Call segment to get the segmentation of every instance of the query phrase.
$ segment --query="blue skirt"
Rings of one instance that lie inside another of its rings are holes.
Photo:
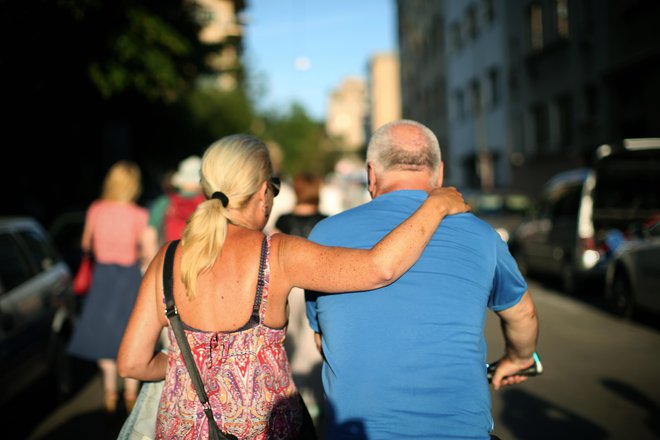
[[[69,354],[84,359],[94,361],[100,359],[116,359],[122,337],[135,303],[142,277],[139,265],[125,266],[110,264],[95,263],[92,280],[92,284],[84,300],[80,317],[75,328],[68,347]]]

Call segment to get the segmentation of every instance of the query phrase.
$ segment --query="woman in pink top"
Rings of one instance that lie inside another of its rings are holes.
[[[389,284],[405,272],[418,258],[443,217],[467,210],[460,193],[450,188],[434,190],[420,209],[371,249],[363,250],[320,246],[303,238],[280,233],[267,237],[262,231],[268,220],[278,188],[267,147],[262,141],[247,135],[233,135],[221,139],[208,148],[202,160],[201,182],[208,199],[199,205],[189,220],[173,258],[173,293],[191,350],[208,394],[214,418],[222,430],[243,439],[280,439],[315,438],[314,430],[293,380],[284,345],[288,315],[287,299],[293,287],[330,292],[372,289]],[[152,261],[145,275],[119,351],[119,375],[147,381],[165,380],[155,427],[155,439],[208,438],[207,418],[183,362],[180,349],[170,329],[168,353],[154,352],[162,328],[168,326],[164,303],[162,279],[165,245]]]
[[[119,345],[135,301],[141,281],[140,243],[147,226],[148,211],[135,203],[141,191],[141,175],[139,167],[134,162],[120,161],[112,166],[105,178],[101,197],[93,202],[88,209],[82,239],[82,250],[94,255],[95,263],[92,284],[85,300],[79,321],[68,348],[70,354],[88,360],[96,361],[102,371],[106,411],[111,413],[116,410],[118,395],[116,360]],[[126,409],[130,412],[137,396],[139,381],[127,378],[124,383],[124,394]]]

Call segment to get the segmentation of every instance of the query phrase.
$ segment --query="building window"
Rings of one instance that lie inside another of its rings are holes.
[[[450,25],[451,40],[452,48],[456,51],[460,50],[462,43],[460,24],[456,22],[455,22]]]
[[[592,85],[590,85],[584,88],[584,105],[586,112],[587,118],[593,118],[597,116],[598,110],[598,95],[596,87]]]
[[[555,0],[557,23],[557,33],[559,37],[565,39],[569,37],[568,6],[568,0]]]
[[[472,6],[468,8],[466,15],[466,19],[465,23],[466,27],[466,37],[471,40],[474,40],[476,37],[478,32],[477,15],[476,7]]]
[[[455,114],[456,118],[460,121],[465,118],[465,102],[464,93],[459,90],[454,93],[455,99]]]
[[[482,0],[482,6],[483,22],[489,24],[493,22],[495,17],[494,10],[493,0]]]
[[[558,132],[558,137],[560,150],[564,151],[568,151],[572,141],[572,122],[573,118],[572,101],[570,96],[562,96],[557,99]]]
[[[473,80],[470,84],[469,88],[470,94],[470,110],[473,115],[476,116],[480,114],[482,110],[482,99],[480,85],[478,80]]]
[[[500,81],[499,76],[500,78],[499,72],[497,68],[493,68],[488,71],[487,77],[488,85],[488,103],[490,108],[495,108],[499,104],[500,96],[501,92],[499,83]]]
[[[442,78],[437,78],[434,84],[434,96],[436,97],[436,101],[434,104],[434,112],[437,112],[438,115],[444,117],[446,116],[446,109],[447,105],[446,100],[446,95],[445,91],[444,82]]]
[[[533,123],[534,137],[535,145],[537,149],[537,154],[542,155],[547,149],[548,137],[548,113],[544,104],[538,104],[533,106],[531,111]]]
[[[444,41],[444,35],[445,31],[442,16],[438,15],[434,15],[432,22],[431,37],[431,47],[432,53],[435,53],[439,55],[445,52]]]
[[[530,35],[530,39],[531,49],[534,51],[538,51],[542,50],[544,45],[543,32],[543,19],[542,8],[540,4],[533,4],[530,9],[529,13]]]

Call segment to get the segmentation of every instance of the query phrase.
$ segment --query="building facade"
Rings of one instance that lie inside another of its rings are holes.
[[[400,74],[400,67],[398,57],[395,53],[380,53],[373,56],[370,61],[368,69],[369,121],[367,132],[371,133],[374,130],[388,122],[401,118]]]
[[[357,153],[364,147],[366,138],[365,131],[365,120],[368,114],[367,85],[362,77],[346,77],[341,84],[330,94],[325,127],[326,132],[334,142],[335,146],[339,152],[348,153]]]
[[[241,74],[241,64],[240,57],[242,52],[243,26],[240,19],[240,14],[246,7],[246,0],[195,0],[199,6],[198,19],[206,25],[202,28],[199,37],[203,43],[219,45],[218,51],[207,60],[215,73],[208,78],[204,78],[207,83],[224,91],[233,90],[238,84]]]
[[[501,187],[535,193],[549,177],[560,171],[589,164],[598,146],[630,137],[657,137],[660,133],[660,88],[657,79],[660,73],[660,27],[655,25],[660,18],[660,2],[639,0],[457,0],[398,0],[398,18],[403,114],[426,123],[446,139],[445,160],[450,182],[459,186],[485,190]],[[436,90],[445,90],[446,115],[432,125],[428,122],[442,113],[430,107],[440,96],[427,87],[436,80],[441,84]],[[425,24],[433,16],[442,37]]]

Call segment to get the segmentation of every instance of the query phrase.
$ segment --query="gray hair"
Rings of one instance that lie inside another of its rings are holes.
[[[399,170],[418,171],[429,169],[435,174],[441,162],[441,153],[439,143],[434,133],[427,126],[412,120],[402,119],[387,123],[376,130],[371,137],[367,149],[367,161],[371,163],[378,174],[391,170]],[[419,136],[413,139],[409,138],[405,140],[393,136],[393,131],[400,126],[413,126],[419,130]]]

